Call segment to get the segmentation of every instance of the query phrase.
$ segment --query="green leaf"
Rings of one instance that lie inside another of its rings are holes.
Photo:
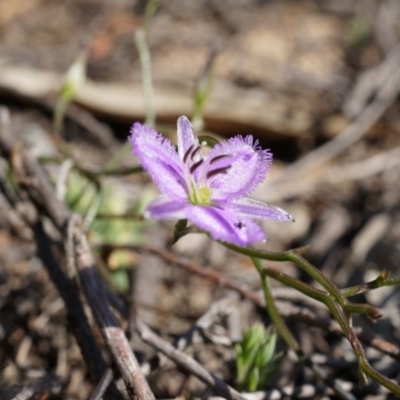
[[[255,363],[259,368],[263,368],[268,365],[268,364],[271,360],[273,356],[275,351],[277,338],[277,334],[275,332],[271,332],[268,336],[265,342],[262,346],[262,350],[257,354],[257,357]]]
[[[259,371],[257,368],[253,368],[250,372],[248,378],[248,382],[247,389],[249,392],[253,392],[257,390],[259,384],[259,380],[260,376],[259,375]]]

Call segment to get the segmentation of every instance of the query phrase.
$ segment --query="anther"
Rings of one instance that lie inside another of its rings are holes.
[[[232,166],[228,166],[226,167],[218,168],[208,172],[206,175],[206,178],[209,179],[212,177],[213,177],[220,174],[226,174],[230,168]]]
[[[221,156],[217,156],[213,158],[209,161],[210,166],[211,165],[215,163],[220,160],[227,158],[231,157],[229,156],[231,155],[219,155]]]
[[[196,170],[204,161],[205,160],[201,159],[190,167],[190,173],[193,175]]]
[[[188,149],[184,155],[183,160],[184,163],[186,163],[194,147],[194,145],[191,145]]]
[[[194,159],[199,152],[200,152],[201,148],[201,146],[197,146],[196,150],[195,148],[194,151],[192,153],[190,157],[193,162],[194,160]]]

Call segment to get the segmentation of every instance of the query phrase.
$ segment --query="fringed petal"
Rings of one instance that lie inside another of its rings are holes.
[[[225,209],[211,206],[196,206],[188,205],[186,208],[186,213],[187,219],[203,230],[207,231],[213,239],[220,240],[239,245],[240,246],[246,246],[258,241],[262,241],[265,240],[265,234],[259,225],[252,221],[247,219],[241,218],[233,212]]]
[[[225,207],[233,212],[237,215],[247,218],[264,219],[274,220],[279,221],[293,221],[293,217],[288,213],[282,209],[276,206],[272,205],[259,201],[248,198],[244,198],[240,199],[236,199],[230,202],[225,203],[224,206]]]
[[[209,153],[207,157],[207,170],[205,175],[209,177],[209,184],[215,193],[214,200],[227,199],[241,197],[253,191],[265,178],[267,172],[272,162],[272,155],[269,150],[262,150],[257,147],[258,142],[253,142],[253,136],[248,136],[244,138],[240,136],[236,136],[215,146]]]
[[[150,174],[153,180],[161,192],[169,196],[174,199],[183,199],[187,197],[187,190],[182,171],[182,163],[178,156],[173,145],[168,139],[157,133],[154,129],[144,126],[139,123],[135,123],[132,127],[130,137],[128,138],[133,147],[133,153],[139,157],[141,164]]]

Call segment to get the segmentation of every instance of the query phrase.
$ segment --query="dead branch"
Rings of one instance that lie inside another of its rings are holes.
[[[76,261],[80,276],[82,288],[89,303],[97,323],[112,354],[126,385],[128,391],[134,399],[147,400],[155,399],[141,371],[138,363],[131,349],[125,334],[109,305],[107,299],[107,294],[97,272],[95,265],[95,261],[90,249],[85,235],[80,230],[76,232],[75,241],[76,239]]]
[[[100,329],[124,380],[128,391],[134,399],[155,399],[140,369],[123,331],[108,304],[104,290],[96,271],[94,259],[88,246],[83,232],[77,229],[74,236],[75,242],[76,259],[80,274],[82,287]],[[15,144],[7,132],[7,112],[3,110],[0,114],[0,154],[12,161],[19,184],[35,207],[38,215],[44,214],[48,216],[59,231],[66,239],[68,238],[67,227],[72,214],[63,203],[59,201],[42,168],[29,154],[22,149],[15,153]],[[51,278],[56,280],[55,282],[62,296],[66,296],[73,292],[69,283],[51,252],[51,242],[45,233],[40,220],[29,221],[36,234],[38,249],[41,258],[51,265]],[[100,380],[105,370],[104,365],[101,372],[96,374],[96,383]],[[78,326],[80,326],[82,315],[78,315]],[[95,366],[103,366],[99,359]],[[65,302],[69,304],[70,298],[66,297]],[[93,361],[93,359],[84,357],[86,361]],[[77,297],[76,293],[73,300],[76,304]],[[82,356],[88,356],[84,352]]]
[[[179,367],[192,374],[212,388],[218,394],[222,396],[226,399],[237,400],[244,400],[243,396],[220,379],[206,370],[198,363],[193,358],[178,350],[172,345],[157,335],[141,321],[138,318],[135,322],[136,329],[142,340],[165,355],[177,364]]]

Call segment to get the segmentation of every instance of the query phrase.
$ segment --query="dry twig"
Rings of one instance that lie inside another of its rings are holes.
[[[62,235],[68,240],[67,226],[72,214],[57,197],[42,168],[32,157],[22,149],[15,153],[14,148],[15,144],[7,133],[5,110],[1,116],[0,152],[4,157],[12,160],[17,178],[21,188],[30,200],[40,218],[27,221],[35,231],[39,255],[46,266],[50,266],[48,270],[67,306],[67,310],[70,311],[70,301],[76,306],[71,315],[75,319],[77,328],[81,327],[86,318],[80,310],[82,307],[78,296],[70,282],[64,275],[51,250],[52,243],[43,228],[40,216],[44,214],[48,216]],[[74,237],[75,243],[76,259],[80,274],[82,287],[101,330],[132,398],[154,400],[154,396],[140,370],[139,366],[123,331],[108,304],[104,290],[96,271],[93,257],[87,243],[84,235],[81,230],[76,229]],[[81,348],[86,362],[94,363],[89,366],[90,371],[97,371],[95,381],[99,382],[105,370],[102,359],[96,359],[85,352],[85,348],[82,343]],[[92,338],[89,342],[95,346],[95,342]],[[89,327],[85,332],[91,332]]]
[[[226,399],[237,400],[244,400],[243,396],[220,379],[206,370],[198,363],[193,358],[178,350],[172,345],[157,335],[151,330],[141,321],[138,318],[135,323],[136,328],[142,340],[156,349],[165,355],[173,361],[180,367],[191,374],[192,374],[212,388],[218,394]]]

